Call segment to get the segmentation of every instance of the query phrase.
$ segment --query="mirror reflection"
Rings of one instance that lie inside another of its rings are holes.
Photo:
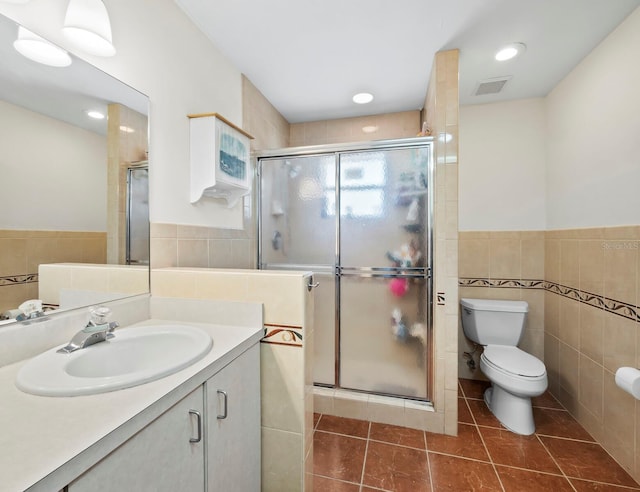
[[[79,307],[149,291],[148,278],[149,246],[148,191],[148,97],[72,55],[72,63],[65,67],[48,66],[24,57],[14,47],[19,25],[0,15],[0,184],[0,318],[7,322],[37,315],[41,311]]]

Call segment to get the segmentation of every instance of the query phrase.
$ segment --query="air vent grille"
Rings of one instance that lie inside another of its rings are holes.
[[[475,96],[487,95],[492,94],[496,94],[502,91],[507,82],[511,79],[510,75],[509,77],[504,77],[489,79],[478,82],[478,83],[474,92]]]

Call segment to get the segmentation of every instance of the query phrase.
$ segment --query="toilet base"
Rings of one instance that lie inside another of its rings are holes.
[[[501,423],[505,427],[509,430],[517,434],[526,435],[532,435],[535,431],[535,424],[533,418],[532,406],[530,397],[523,397],[517,396],[492,383],[491,387],[486,389],[484,393],[484,400],[488,408]]]

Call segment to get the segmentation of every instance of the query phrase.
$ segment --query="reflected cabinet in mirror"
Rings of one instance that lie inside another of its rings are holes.
[[[25,303],[28,299],[41,301],[44,310],[74,308],[148,292],[149,234],[148,203],[148,97],[74,56],[69,67],[53,67],[27,59],[14,48],[19,25],[0,15],[0,183],[0,317],[7,322],[23,319],[26,311],[39,308],[39,303]],[[102,112],[103,119],[90,118],[91,111]]]

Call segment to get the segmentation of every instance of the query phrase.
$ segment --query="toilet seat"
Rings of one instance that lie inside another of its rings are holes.
[[[486,345],[482,357],[485,363],[497,371],[513,376],[538,379],[542,376],[546,375],[546,369],[544,363],[534,356],[525,352],[514,346],[498,345]]]

